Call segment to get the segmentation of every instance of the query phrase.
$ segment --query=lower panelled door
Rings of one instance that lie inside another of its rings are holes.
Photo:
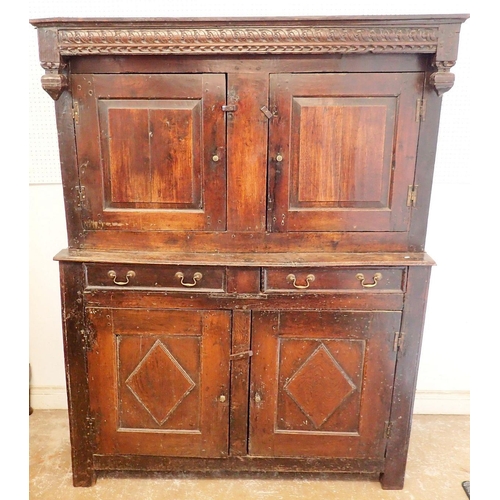
[[[86,312],[93,345],[88,354],[91,405],[96,429],[96,452],[102,454],[130,454],[189,457],[222,457],[227,455],[229,415],[228,409],[230,328],[230,313],[225,311],[118,309],[88,308]]]
[[[287,311],[254,313],[253,322],[250,409],[250,454],[256,456],[345,458],[372,458],[383,457],[386,439],[386,426],[389,418],[396,357],[394,338],[400,327],[401,313],[389,311],[356,311],[320,312]]]

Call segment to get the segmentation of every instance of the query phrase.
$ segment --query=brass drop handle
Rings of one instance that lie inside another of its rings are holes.
[[[315,277],[312,273],[306,276],[306,284],[304,285],[297,285],[296,282],[296,278],[294,274],[289,274],[286,279],[287,281],[292,283],[295,288],[300,289],[305,289],[309,288],[311,282],[315,281]]]
[[[107,274],[109,275],[107,276],[113,279],[113,283],[120,286],[124,286],[128,284],[130,279],[136,276],[135,272],[131,270],[126,273],[126,281],[118,281],[116,280],[117,276],[116,272],[113,270],[109,270]]]
[[[360,281],[363,288],[371,288],[375,287],[378,283],[378,281],[382,278],[382,274],[380,273],[375,273],[373,276],[373,282],[371,283],[365,283],[365,278],[363,274],[359,272],[356,276],[356,278]]]
[[[203,276],[201,272],[195,272],[193,276],[193,283],[188,283],[184,282],[184,274],[181,272],[177,272],[175,275],[176,278],[180,280],[181,285],[185,286],[186,287],[194,287],[197,283],[197,282],[201,280]]]

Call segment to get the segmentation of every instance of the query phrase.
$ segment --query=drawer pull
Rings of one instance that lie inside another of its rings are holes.
[[[287,281],[292,283],[295,288],[300,289],[305,289],[309,288],[311,282],[315,281],[315,276],[312,274],[307,275],[306,278],[306,284],[304,285],[297,285],[296,282],[296,278],[294,274],[289,274],[286,279]]]
[[[194,273],[193,278],[193,283],[188,283],[184,282],[184,274],[181,272],[177,272],[175,275],[176,278],[180,280],[181,285],[185,286],[186,287],[194,287],[197,283],[198,281],[202,279],[203,275],[199,272]]]
[[[124,286],[128,284],[129,284],[129,279],[135,277],[136,273],[135,272],[131,270],[126,273],[126,281],[118,281],[116,280],[117,276],[116,272],[113,270],[111,270],[107,272],[108,276],[109,277],[113,279],[113,283],[120,286]]]
[[[356,278],[360,281],[363,288],[372,288],[376,286],[378,282],[382,277],[382,273],[375,273],[373,276],[373,282],[371,283],[365,283],[365,278],[363,274],[359,272],[356,276]]]

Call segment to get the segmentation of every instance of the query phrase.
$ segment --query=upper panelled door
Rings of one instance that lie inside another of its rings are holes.
[[[225,104],[225,76],[218,74],[193,74],[89,75],[80,74],[72,76],[72,89],[76,107],[75,122],[80,180],[84,197],[82,201],[83,225],[85,229],[158,230],[224,230],[226,222],[225,153],[225,119],[221,106]]]
[[[274,232],[297,231],[407,231],[411,209],[407,205],[408,186],[413,183],[419,126],[416,116],[417,101],[422,95],[423,75],[419,73],[396,73],[352,74],[290,74],[270,75],[270,102],[277,115],[270,120],[269,179],[270,198],[268,228]]]

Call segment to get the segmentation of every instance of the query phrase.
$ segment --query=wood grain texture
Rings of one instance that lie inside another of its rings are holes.
[[[365,313],[289,312],[255,314],[252,348],[254,352],[252,368],[250,415],[250,435],[249,454],[259,456],[271,456],[369,458],[382,457],[385,450],[384,424],[388,419],[396,356],[392,349],[393,332],[400,327],[401,313],[372,312],[374,321],[363,321],[361,328],[352,328]],[[290,324],[296,319],[303,322],[290,329]],[[286,321],[288,328],[281,326]]]
[[[413,183],[419,125],[415,119],[415,106],[422,93],[423,74],[405,74],[391,75],[375,73],[371,74],[287,74],[271,75],[271,106],[279,110],[279,119],[271,121],[269,136],[270,149],[269,172],[269,189],[273,202],[270,206],[268,228],[273,232],[305,231],[407,231],[411,212],[407,205],[406,190]],[[284,159],[276,162],[279,155]]]
[[[435,265],[424,249],[442,94],[452,87],[460,26],[468,15],[363,17],[198,19],[48,19],[31,21],[38,28],[43,88],[55,99],[69,247],[54,258],[60,263],[64,345],[72,450],[73,479],[75,486],[92,486],[97,470],[230,471],[296,471],[361,473],[379,476],[384,489],[401,489],[403,485],[430,267]]]
[[[228,114],[227,130],[228,136],[228,220],[227,227],[229,231],[263,231],[265,227],[266,183],[266,167],[267,153],[266,148],[268,124],[268,120],[259,109],[268,102],[268,76],[264,73],[256,73],[242,74],[228,74],[228,103],[237,106],[237,111]]]
[[[387,444],[386,457],[386,465],[381,476],[381,484],[384,489],[402,489],[404,485],[404,480],[411,427],[412,415],[420,355],[430,273],[431,268],[411,268],[409,274],[408,289],[401,327],[401,331],[405,333],[403,346],[398,352],[391,409],[391,433]]]
[[[83,278],[83,269],[80,265],[73,263],[60,263],[59,267],[60,273],[62,310],[63,341],[66,379],[68,394],[68,406],[70,425],[72,472],[74,486],[91,486],[97,481],[92,458],[95,448],[93,431],[94,427],[89,394],[89,378],[87,366],[87,358],[88,332],[84,312],[84,305],[82,292]]]
[[[195,311],[129,310],[90,308],[87,313],[95,331],[96,345],[89,353],[89,376],[94,381],[90,404],[100,413],[100,423],[96,439],[98,451],[102,453],[179,456],[226,456],[228,451],[227,427],[229,418],[228,403],[220,400],[220,396],[229,397],[229,369],[230,317],[227,312]]]

